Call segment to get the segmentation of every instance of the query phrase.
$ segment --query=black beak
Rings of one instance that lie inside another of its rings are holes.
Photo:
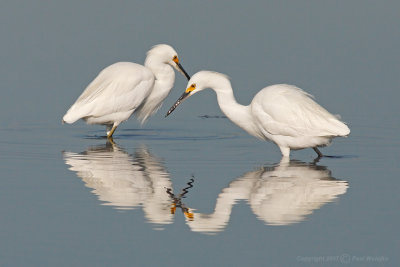
[[[186,80],[190,80],[190,77],[184,69],[180,63],[176,63],[178,67],[181,71],[183,75],[188,79]]]
[[[176,108],[179,105],[189,96],[191,92],[187,92],[185,91],[179,98],[171,108],[170,108],[165,116],[166,117],[172,113]]]

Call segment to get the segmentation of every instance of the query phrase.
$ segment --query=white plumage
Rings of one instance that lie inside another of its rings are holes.
[[[227,187],[222,190],[215,202],[215,207],[212,213],[207,214],[203,213],[193,212],[193,220],[187,220],[187,223],[193,232],[213,233],[223,231],[231,219],[231,214],[236,203],[246,200],[253,214],[260,220],[269,225],[288,225],[300,222],[304,220],[311,214],[327,203],[334,201],[341,195],[346,193],[348,186],[348,182],[333,178],[330,170],[325,167],[297,161],[286,161],[288,158],[283,158],[281,163],[275,165],[270,167],[262,167],[257,170],[245,173],[240,177],[231,182]]]
[[[92,147],[81,153],[64,152],[63,157],[70,170],[75,172],[78,177],[82,179],[86,187],[92,189],[92,193],[96,195],[103,205],[111,206],[122,210],[143,208],[144,215],[149,222],[157,224],[169,224],[173,222],[173,216],[170,211],[171,200],[166,188],[172,188],[172,184],[169,175],[157,157],[152,154],[147,147],[141,147],[136,149],[134,155],[130,155],[125,151],[117,146],[109,143],[105,145]]]
[[[212,88],[216,93],[219,106],[226,116],[236,124],[250,134],[262,140],[269,140],[277,144],[280,149],[283,156],[289,157],[291,149],[313,148],[318,154],[318,156],[323,156],[317,147],[328,145],[334,137],[343,136],[347,136],[350,132],[349,128],[335,116],[330,113],[314,101],[312,96],[299,88],[291,85],[283,84],[274,85],[266,87],[256,94],[250,105],[246,106],[241,105],[236,102],[229,79],[224,75],[219,73],[208,71],[199,71],[189,80],[187,89],[167,113],[167,116],[186,98],[206,88]]]
[[[179,61],[176,51],[169,45],[161,44],[153,47],[147,54],[144,66],[135,63],[125,62],[119,62],[109,66],[102,70],[97,77],[93,80],[63,117],[63,122],[72,123],[80,119],[84,119],[89,124],[101,124],[107,126],[107,136],[111,137],[117,126],[122,122],[126,120],[134,113],[140,121],[142,123],[159,109],[163,101],[167,96],[173,86],[175,78],[175,74],[172,67],[178,70],[189,79],[190,78],[184,70]]]

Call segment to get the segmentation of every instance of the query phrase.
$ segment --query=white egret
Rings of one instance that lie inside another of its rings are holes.
[[[174,68],[180,71],[189,81],[190,77],[183,68],[179,61],[177,53],[171,46],[164,44],[158,44],[148,51],[144,66],[135,63],[127,62],[119,62],[109,66],[102,70],[96,78],[92,81],[66,113],[63,118],[63,122],[72,123],[80,119],[84,120],[89,124],[99,124],[106,125],[107,129],[107,137],[111,138],[115,130],[121,122],[125,121],[134,113],[142,124],[153,114],[159,109],[163,101],[168,95],[174,84],[175,77]]]
[[[317,147],[325,146],[329,144],[334,137],[343,136],[347,136],[350,132],[349,128],[335,116],[330,113],[314,101],[311,95],[294,86],[285,84],[279,84],[266,87],[256,94],[249,106],[240,105],[236,102],[229,79],[224,74],[208,71],[199,71],[189,80],[187,89],[170,109],[166,116],[167,116],[185,99],[194,94],[206,88],[211,88],[216,92],[218,103],[223,113],[236,124],[250,134],[262,140],[269,140],[275,143],[280,149],[283,157],[290,157],[290,149],[294,150],[308,148],[313,148],[319,157],[323,156]]]

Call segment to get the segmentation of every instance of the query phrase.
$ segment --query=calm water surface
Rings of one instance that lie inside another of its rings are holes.
[[[0,207],[0,266],[319,266],[324,265],[399,266],[400,142],[400,74],[399,1],[354,0],[350,1],[245,1],[239,0],[223,1],[94,1],[5,1],[0,8]],[[321,151],[332,157],[314,161],[315,153],[311,149],[292,152],[291,162],[282,162],[279,150],[275,145],[256,140],[222,117],[213,92],[202,92],[191,98],[165,119],[164,114],[184,90],[187,82],[183,76],[177,74],[174,88],[161,110],[140,129],[134,118],[123,124],[115,132],[115,144],[106,143],[103,127],[87,126],[81,122],[71,125],[61,125],[62,115],[102,68],[119,61],[143,62],[149,47],[161,43],[171,44],[178,52],[185,70],[191,75],[202,69],[218,71],[230,76],[238,103],[248,104],[256,93],[265,86],[280,83],[294,84],[315,96],[317,101],[334,114],[339,113],[351,128],[351,137],[334,140],[333,145]]]
[[[1,262],[4,266],[27,265],[99,265],[170,266],[188,264],[197,266],[206,265],[242,266],[313,264],[322,262],[341,263],[396,265],[398,242],[397,236],[399,194],[398,163],[399,153],[395,147],[399,145],[398,129],[388,125],[371,128],[361,125],[352,126],[352,136],[346,139],[337,139],[332,146],[324,149],[325,154],[337,156],[314,161],[313,150],[294,151],[291,162],[280,162],[280,152],[274,145],[256,140],[237,129],[229,127],[230,122],[223,118],[194,118],[190,121],[161,123],[162,128],[129,128],[134,122],[126,123],[116,134],[113,145],[101,136],[105,133],[101,127],[88,127],[81,123],[77,125],[11,127],[1,129],[1,203]]]

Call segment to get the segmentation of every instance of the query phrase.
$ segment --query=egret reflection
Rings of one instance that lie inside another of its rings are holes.
[[[217,198],[214,212],[210,214],[193,213],[193,220],[187,222],[190,228],[195,232],[213,233],[221,231],[225,228],[229,221],[233,206],[239,201],[243,200],[247,201],[253,213],[262,221],[268,225],[288,225],[300,222],[306,219],[306,217],[325,204],[333,201],[339,196],[343,194],[347,191],[348,185],[347,181],[337,180],[331,176],[331,171],[323,166],[319,166],[313,163],[306,163],[298,161],[282,161],[281,163],[268,167],[262,167],[257,170],[246,173],[234,181],[230,183],[228,187],[224,188]]]
[[[194,177],[192,177],[187,184],[187,187],[183,188],[180,194],[176,196],[172,191],[172,188],[166,188],[166,192],[168,193],[171,198],[172,202],[171,211],[172,214],[175,214],[176,210],[176,208],[180,208],[188,220],[193,220],[193,214],[190,209],[190,208],[185,205],[182,200],[189,191],[188,190],[193,187]]]
[[[112,206],[118,209],[131,209],[142,208],[146,218],[150,223],[161,224],[169,224],[173,222],[173,215],[170,211],[171,199],[165,188],[172,188],[172,184],[167,173],[159,159],[150,153],[147,147],[139,147],[132,156],[114,144],[108,142],[108,144],[89,148],[87,151],[80,153],[64,152],[64,159],[70,170],[76,172],[77,176],[81,178],[87,187],[93,189],[92,191],[104,205]]]
[[[64,152],[64,159],[70,170],[75,172],[92,191],[104,205],[124,210],[142,208],[148,222],[154,224],[172,224],[176,210],[181,210],[186,218],[186,223],[192,231],[212,234],[223,231],[229,223],[233,206],[240,201],[246,201],[254,215],[267,225],[289,225],[303,221],[316,210],[320,209],[325,204],[331,202],[347,191],[348,185],[346,181],[336,179],[332,177],[331,172],[327,167],[293,160],[262,167],[254,171],[248,172],[233,181],[225,188],[221,192],[216,199],[214,211],[209,214],[196,212],[194,205],[190,207],[184,203],[183,199],[187,197],[194,188],[194,176],[190,179],[178,195],[173,193],[173,185],[162,161],[152,154],[147,147],[143,146],[136,149],[133,155],[129,154],[115,144],[109,143],[105,145],[93,147],[81,153]]]

